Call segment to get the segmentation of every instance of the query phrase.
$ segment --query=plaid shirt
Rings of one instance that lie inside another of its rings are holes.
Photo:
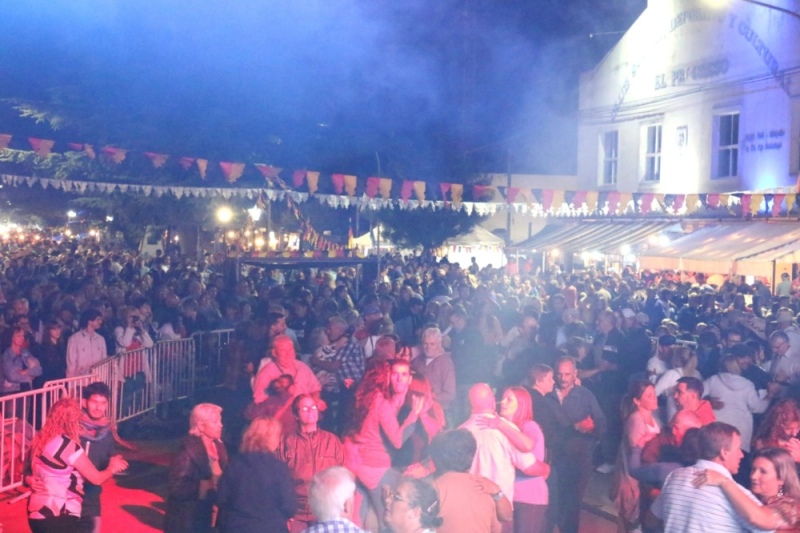
[[[336,519],[317,523],[317,524],[306,529],[304,533],[367,533],[345,518]]]
[[[365,360],[362,347],[355,338],[351,336],[348,341],[336,354],[336,359],[342,363],[337,373],[337,381],[341,386],[345,379],[352,379],[357,384],[362,380],[365,370]]]

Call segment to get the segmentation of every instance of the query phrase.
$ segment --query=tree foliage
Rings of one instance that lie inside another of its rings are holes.
[[[408,248],[422,247],[426,249],[438,248],[448,239],[468,233],[477,224],[481,221],[483,217],[449,209],[418,208],[407,210],[382,210],[378,215],[378,219],[386,226],[382,237],[398,246]]]

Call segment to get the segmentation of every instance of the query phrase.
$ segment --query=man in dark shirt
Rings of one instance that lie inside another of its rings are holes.
[[[558,521],[559,528],[562,533],[578,533],[581,505],[592,471],[593,452],[598,440],[606,432],[606,419],[594,395],[588,389],[576,384],[577,372],[575,360],[567,356],[558,360],[556,366],[556,390],[548,395],[560,404],[566,417],[572,425],[566,432],[563,447],[555,453],[554,462],[559,472],[559,496],[560,505]]]
[[[459,421],[465,420],[469,415],[466,410],[469,389],[476,383],[491,381],[497,360],[495,347],[486,347],[482,336],[476,327],[470,327],[466,310],[460,306],[455,306],[450,319],[451,329],[448,335],[450,339],[450,350],[455,368],[457,388],[456,400],[457,414]]]

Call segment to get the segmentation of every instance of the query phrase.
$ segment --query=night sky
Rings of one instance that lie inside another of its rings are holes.
[[[282,167],[432,181],[463,179],[468,173],[506,169],[507,153],[514,172],[575,173],[577,90],[578,74],[594,66],[620,35],[589,38],[589,33],[625,31],[645,7],[645,0],[438,0],[226,0],[48,0],[5,1],[0,22],[0,133],[47,138],[232,161],[272,163]],[[59,118],[58,130],[22,117],[13,108],[21,103]]]

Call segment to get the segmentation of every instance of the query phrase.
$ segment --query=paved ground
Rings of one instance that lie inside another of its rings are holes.
[[[138,450],[124,453],[130,464],[129,472],[125,475],[116,476],[104,486],[102,497],[103,519],[102,533],[145,533],[161,531],[165,506],[167,468],[177,444],[177,439],[137,441]],[[616,533],[615,524],[609,520],[609,513],[613,514],[613,507],[605,494],[609,477],[597,474],[589,488],[581,523],[581,533]],[[25,509],[26,499],[9,505],[9,494],[0,499],[0,520],[4,533],[21,533],[29,531]]]

